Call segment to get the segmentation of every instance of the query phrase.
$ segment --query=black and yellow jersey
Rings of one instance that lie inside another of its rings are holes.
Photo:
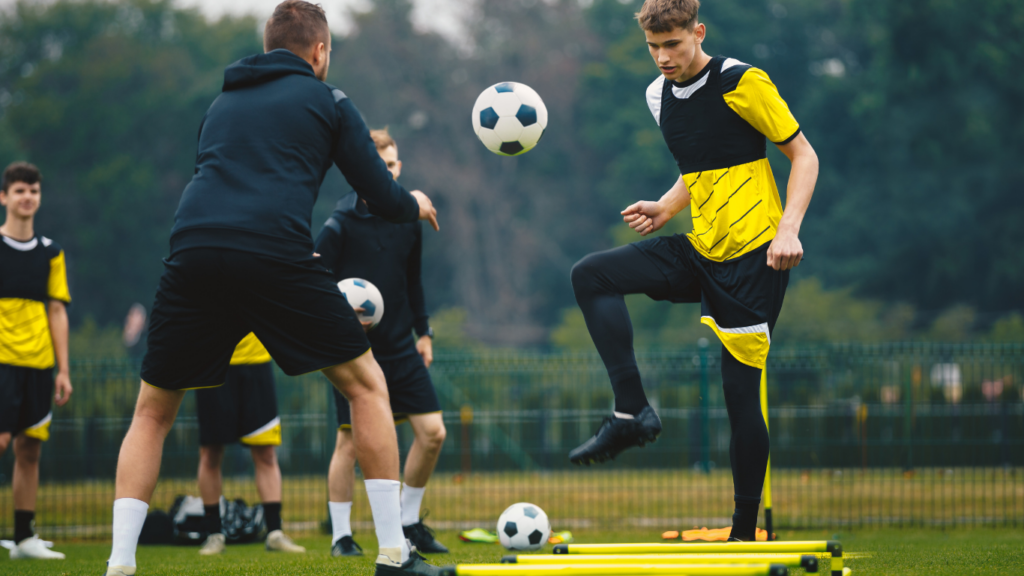
[[[236,347],[230,361],[230,365],[240,365],[263,364],[271,361],[271,356],[266,349],[258,339],[254,333],[249,333],[246,337],[242,339]]]
[[[0,319],[0,364],[47,370],[55,365],[55,358],[47,311],[48,300],[57,300],[67,303],[71,300],[68,285],[64,251],[54,241],[42,236],[36,236],[25,243],[0,234]]]
[[[786,144],[798,135],[800,127],[766,72],[733,59],[719,56],[712,59],[701,72],[685,82],[676,83],[659,76],[647,89],[647,101],[690,192],[693,230],[687,237],[701,256],[713,261],[723,262],[743,255],[774,239],[783,208],[766,154],[766,138],[776,144]]]

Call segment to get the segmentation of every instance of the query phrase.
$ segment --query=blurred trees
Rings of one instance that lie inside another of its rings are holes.
[[[774,80],[821,157],[822,176],[802,233],[808,259],[795,273],[778,332],[782,340],[888,340],[921,336],[953,340],[990,332],[994,340],[1020,335],[1020,294],[1024,289],[1024,196],[1018,193],[1024,150],[1024,81],[1011,67],[1024,53],[1024,5],[1008,0],[960,4],[934,0],[784,0],[760,2],[717,0],[701,8],[709,33],[704,49],[761,66]],[[589,348],[568,280],[570,266],[585,253],[636,240],[617,212],[632,201],[658,198],[676,179],[675,167],[644,101],[644,90],[657,74],[632,15],[641,0],[481,0],[467,17],[466,36],[450,40],[411,27],[410,0],[376,0],[372,12],[356,15],[356,32],[335,40],[329,81],[350,95],[372,127],[389,126],[404,160],[403,183],[431,194],[440,209],[441,233],[425,233],[425,277],[429,306],[460,332],[451,341]],[[170,0],[62,1],[44,5],[22,2],[0,16],[0,164],[22,157],[40,164],[46,181],[39,230],[60,242],[68,251],[75,301],[71,314],[76,325],[91,315],[101,327],[119,321],[132,301],[151,302],[178,199],[192,172],[198,122],[220,88],[223,66],[261,48],[255,17],[206,22],[197,12],[175,9]],[[543,96],[551,114],[548,130],[537,150],[514,160],[487,153],[471,134],[469,112],[480,89],[505,79],[528,83]],[[693,306],[673,306],[630,297],[639,345],[670,344],[709,335]],[[312,222],[316,232],[347,186],[335,170],[325,182]],[[783,194],[789,162],[770,146],[770,157]],[[663,233],[687,232],[690,219],[678,218]]]

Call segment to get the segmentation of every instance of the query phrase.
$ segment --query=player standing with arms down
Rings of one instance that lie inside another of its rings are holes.
[[[386,311],[379,324],[367,333],[386,379],[395,422],[410,421],[415,437],[407,458],[401,496],[402,530],[419,552],[447,553],[448,549],[436,541],[419,516],[426,485],[436,465],[446,434],[439,402],[427,369],[432,361],[432,331],[429,327],[421,276],[422,228],[421,223],[392,223],[372,214],[355,191],[342,199],[317,238],[316,250],[337,281],[353,277],[368,280],[381,291]],[[361,548],[354,542],[350,523],[356,454],[354,449],[349,403],[335,390],[338,424],[336,447],[329,468],[329,506],[333,528],[332,556],[361,556]],[[402,171],[396,144],[385,129],[370,131],[378,152],[396,181]],[[419,340],[412,339],[414,330]]]
[[[222,464],[225,445],[236,441],[249,446],[254,464],[257,490],[262,504],[267,530],[265,550],[304,553],[306,548],[295,544],[282,531],[281,509],[282,505],[282,479],[275,448],[281,444],[281,424],[278,412],[271,356],[255,335],[251,332],[235,347],[223,386],[196,390],[196,406],[199,425],[200,455],[198,478],[199,491],[203,501],[206,529],[209,535],[199,550],[200,555],[215,555],[226,549],[226,537],[222,530],[220,503],[222,492]]]
[[[633,350],[632,329],[623,295],[642,293],[656,300],[702,303],[702,322],[712,328],[722,341],[722,373],[724,393],[732,431],[730,450],[736,506],[730,540],[753,541],[769,452],[769,435],[760,407],[760,390],[772,332],[780,310],[791,269],[799,264],[804,251],[797,235],[813,192],[819,166],[816,155],[772,82],[763,71],[728,57],[710,57],[700,48],[707,31],[697,20],[699,0],[646,0],[637,16],[660,75],[647,89],[647,102],[678,165],[681,177],[658,202],[638,202],[622,212],[625,221],[643,236],[655,231],[689,205],[693,222],[693,233],[651,239],[587,256],[572,269],[572,284],[590,333],[608,371],[615,396],[615,413],[604,421],[595,436],[569,454],[575,464],[606,461],[627,448],[653,441],[661,431],[660,420],[645,396]],[[766,138],[774,143],[792,163],[784,211],[766,155]]]
[[[64,559],[64,554],[49,550],[34,533],[34,520],[39,480],[39,464],[42,442],[48,440],[52,401],[63,407],[72,393],[68,361],[68,321],[66,306],[70,301],[64,251],[49,238],[34,234],[34,217],[41,203],[41,174],[35,166],[24,162],[14,162],[3,171],[0,203],[6,208],[6,219],[0,230],[0,377],[0,456],[13,443],[15,462],[12,481],[15,522],[14,548],[9,551],[11,559]],[[57,377],[52,372],[56,363]]]
[[[163,443],[187,389],[223,385],[234,348],[250,332],[254,332],[287,375],[321,370],[352,404],[355,449],[363,469],[380,548],[375,570],[378,575],[438,574],[407,546],[400,524],[398,447],[384,378],[356,315],[314,254],[309,219],[323,179],[332,162],[367,202],[371,212],[401,223],[427,219],[437,228],[436,211],[422,192],[409,193],[395,182],[380,159],[359,112],[343,92],[323,82],[328,73],[331,38],[323,8],[301,0],[287,0],[278,5],[264,29],[264,53],[245,58],[226,68],[222,94],[211,105],[200,125],[195,174],[183,193],[170,238],[170,249],[153,307],[140,392],[133,420],[119,453],[113,519],[113,542],[107,576],[134,575],[137,542],[159,473]]]

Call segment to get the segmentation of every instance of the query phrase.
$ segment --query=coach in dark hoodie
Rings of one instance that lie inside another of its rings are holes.
[[[329,66],[330,34],[323,8],[300,0],[287,0],[278,6],[264,29],[265,54],[248,57],[226,68],[223,92],[214,102],[201,122],[194,177],[183,193],[171,235],[170,249],[153,307],[139,398],[132,424],[122,444],[118,462],[112,548],[106,576],[132,576],[136,573],[135,549],[159,472],[163,443],[187,389],[221,386],[235,345],[252,331],[289,376],[320,370],[349,401],[356,430],[355,440],[380,546],[376,574],[433,576],[440,571],[409,551],[400,522],[398,449],[385,381],[357,317],[314,252],[310,229],[311,212],[326,172],[333,163],[366,201],[368,210],[392,222],[426,219],[437,229],[436,213],[427,197],[419,191],[409,193],[394,181],[378,154],[358,111],[342,91],[324,83]]]

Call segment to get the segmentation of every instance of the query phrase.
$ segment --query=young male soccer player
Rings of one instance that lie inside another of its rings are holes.
[[[377,575],[435,575],[440,571],[410,552],[400,525],[398,448],[384,378],[357,317],[314,252],[309,222],[320,184],[333,162],[377,215],[404,223],[426,218],[437,228],[435,209],[421,191],[408,192],[393,180],[377,153],[359,112],[343,92],[323,82],[328,73],[331,37],[323,8],[301,0],[287,0],[278,5],[264,29],[264,53],[245,58],[226,68],[222,94],[213,102],[201,123],[194,176],[183,193],[171,234],[170,251],[153,306],[140,392],[133,420],[120,451],[115,492],[112,551],[107,568],[107,576],[129,576],[136,571],[135,555],[138,538],[159,473],[163,442],[172,425],[186,389],[223,385],[234,348],[249,333],[253,331],[287,375],[321,370],[352,405],[355,449],[363,469],[380,548],[376,566]]]
[[[64,554],[49,550],[34,533],[34,519],[39,479],[39,465],[42,443],[49,438],[52,399],[60,407],[67,403],[72,392],[68,361],[68,322],[66,304],[70,302],[64,253],[58,244],[34,232],[34,217],[41,203],[41,174],[34,165],[15,161],[4,170],[0,190],[0,204],[6,208],[6,219],[0,230],[0,374],[0,456],[13,443],[15,462],[12,481],[15,523],[14,548],[9,551],[11,559],[64,559]],[[57,377],[52,372],[56,363]]]
[[[426,485],[436,465],[446,434],[439,403],[427,369],[432,361],[432,332],[428,324],[421,275],[422,228],[419,222],[395,224],[370,213],[365,202],[354,192],[341,199],[317,239],[316,250],[337,281],[353,277],[367,279],[381,290],[386,311],[380,323],[367,334],[385,376],[395,422],[409,421],[413,429],[414,439],[405,465],[405,480],[401,493],[401,517],[404,534],[420,552],[447,553],[448,549],[436,541],[419,516]],[[353,541],[350,521],[356,456],[353,445],[349,403],[335,390],[338,426],[336,447],[329,468],[329,506],[333,529],[332,556],[359,556],[362,549]],[[397,145],[385,129],[370,131],[378,152],[396,181],[401,171]],[[414,329],[419,339],[412,339]]]
[[[614,414],[603,422],[596,435],[570,453],[570,460],[578,464],[606,461],[628,447],[653,441],[661,431],[661,421],[647,401],[633,352],[631,325],[623,295],[641,293],[657,300],[702,303],[702,322],[712,328],[722,341],[722,373],[724,393],[732,431],[730,451],[736,503],[731,538],[754,541],[758,508],[769,454],[769,436],[760,408],[759,392],[773,328],[778,317],[791,268],[799,264],[804,252],[797,234],[813,192],[818,166],[816,155],[774,85],[763,71],[728,57],[709,57],[701,48],[706,31],[698,21],[699,0],[646,0],[637,16],[660,75],[647,89],[647,102],[678,165],[681,177],[658,202],[638,202],[622,212],[625,221],[643,236],[657,230],[687,206],[691,208],[693,233],[651,239],[584,257],[572,270],[572,284],[590,333],[608,371],[615,396]],[[785,212],[766,156],[766,137],[792,161]]]
[[[220,507],[222,488],[221,468],[225,445],[237,441],[249,446],[254,464],[257,490],[262,504],[268,533],[265,542],[265,550],[304,553],[306,548],[295,544],[283,533],[281,520],[282,482],[275,447],[281,444],[281,430],[270,354],[254,334],[250,333],[238,344],[233,353],[223,386],[196,390],[196,405],[199,424],[200,456],[198,479],[200,494],[203,499],[206,525],[209,535],[198,552],[202,555],[220,554],[226,547],[226,538],[222,530]]]

